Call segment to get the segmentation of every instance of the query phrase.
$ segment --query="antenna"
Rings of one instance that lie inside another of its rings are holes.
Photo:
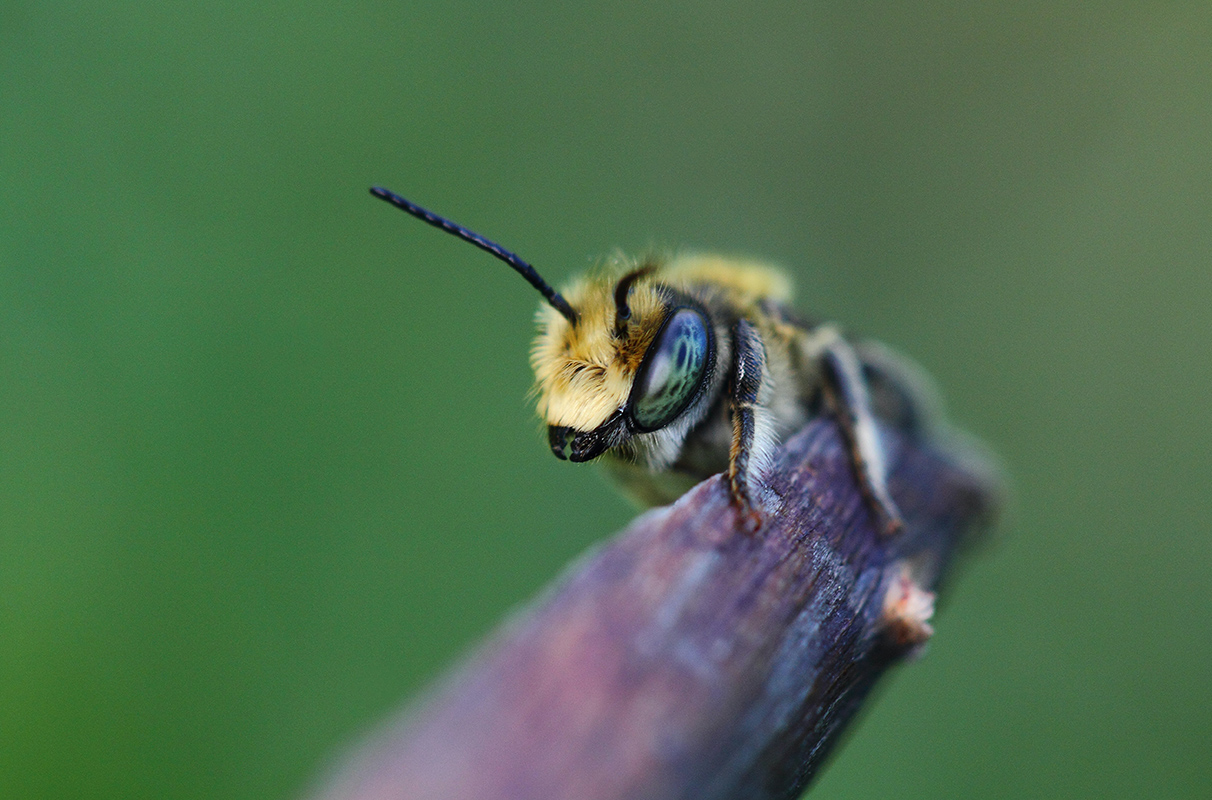
[[[638,280],[654,272],[656,267],[649,263],[628,273],[618,281],[614,293],[614,300],[616,308],[615,331],[620,338],[626,338],[627,328],[627,323],[631,315],[631,311],[628,301],[628,294],[633,284]]]
[[[370,193],[415,217],[427,223],[474,245],[508,264],[520,274],[541,293],[545,300],[573,325],[577,323],[578,315],[568,302],[545,281],[532,266],[512,252],[468,229],[417,205],[382,187],[371,187]]]

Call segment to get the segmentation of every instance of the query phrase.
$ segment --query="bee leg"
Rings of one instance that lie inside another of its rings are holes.
[[[760,400],[763,384],[767,380],[765,350],[760,334],[748,321],[741,319],[736,322],[733,329],[733,345],[734,355],[728,390],[733,422],[733,436],[730,452],[728,476],[730,490],[734,503],[744,512],[748,512],[750,525],[755,529],[760,526],[761,516],[751,482],[760,479],[764,462],[768,460],[772,442],[771,426]]]
[[[944,417],[939,393],[932,380],[918,365],[880,342],[869,340],[851,342],[853,350],[862,366],[864,380],[873,413],[877,418],[913,436],[927,436],[938,430]]]
[[[887,488],[887,468],[859,359],[850,345],[839,335],[831,335],[823,344],[820,356],[825,379],[826,393],[851,453],[851,459],[859,479],[859,484],[873,509],[882,530],[889,535],[899,532],[904,526],[903,519]]]

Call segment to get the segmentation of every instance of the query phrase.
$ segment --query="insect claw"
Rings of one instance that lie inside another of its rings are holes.
[[[765,521],[765,515],[759,510],[751,506],[741,510],[741,526],[745,533],[749,535],[755,535],[761,528]]]
[[[746,534],[753,535],[761,528],[765,521],[765,516],[757,504],[749,496],[745,487],[735,480],[729,480],[729,491],[731,502],[738,516],[738,525]]]
[[[887,537],[892,537],[901,533],[905,528],[905,523],[899,514],[885,511],[877,516],[882,517],[882,534]]]

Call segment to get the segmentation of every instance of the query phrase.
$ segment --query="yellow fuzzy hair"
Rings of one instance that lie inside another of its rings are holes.
[[[627,401],[638,369],[665,316],[664,301],[655,284],[659,283],[702,297],[705,291],[725,297],[731,305],[744,313],[764,298],[784,302],[791,298],[791,286],[783,274],[767,266],[715,256],[684,255],[659,266],[654,273],[635,282],[627,299],[632,312],[628,336],[621,339],[614,336],[615,314],[613,291],[619,278],[638,264],[617,260],[605,269],[583,277],[566,288],[563,294],[579,316],[575,328],[551,306],[543,305],[537,315],[539,332],[530,356],[536,379],[537,409],[547,424],[588,431],[602,424]]]
[[[783,272],[767,264],[712,255],[695,254],[682,256],[670,262],[660,270],[659,279],[672,286],[683,288],[689,285],[702,285],[715,287],[729,296],[734,305],[747,309],[762,300],[771,300],[781,303],[789,303],[793,294],[791,283]]]

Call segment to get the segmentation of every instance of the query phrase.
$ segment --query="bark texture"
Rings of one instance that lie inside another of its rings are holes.
[[[957,555],[990,526],[1000,493],[993,471],[965,445],[922,444],[885,430],[892,468],[890,488],[907,520],[907,530],[890,538],[877,532],[834,424],[824,419],[808,426],[784,445],[770,482],[769,506],[761,528],[750,532],[731,506],[722,477],[701,483],[672,506],[645,513],[613,539],[579,559],[553,587],[506,623],[442,684],[355,750],[313,797],[325,800],[546,800],[793,798],[803,791],[886,668],[916,651],[929,635],[930,602]]]

